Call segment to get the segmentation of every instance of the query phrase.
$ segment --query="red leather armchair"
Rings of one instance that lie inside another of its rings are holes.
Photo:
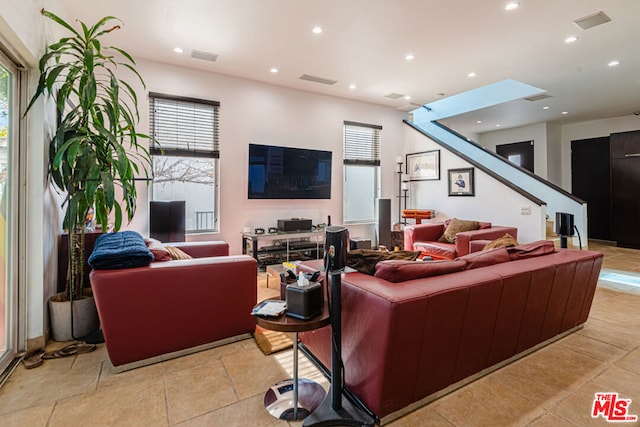
[[[404,230],[404,246],[405,250],[421,251],[423,254],[431,256],[435,259],[452,259],[469,254],[471,252],[479,250],[487,243],[508,234],[517,240],[517,228],[506,226],[494,226],[488,222],[480,222],[480,228],[477,230],[461,232],[457,233],[455,243],[440,242],[438,239],[442,236],[446,228],[447,223],[426,223],[406,226]],[[478,242],[473,245],[472,242]]]
[[[109,358],[114,366],[127,365],[126,369],[177,356],[231,341],[254,331],[256,323],[250,313],[257,300],[257,264],[255,259],[247,255],[229,256],[228,243],[216,242],[171,243],[194,258],[192,259],[155,262],[143,267],[111,270],[94,270],[89,274]]]

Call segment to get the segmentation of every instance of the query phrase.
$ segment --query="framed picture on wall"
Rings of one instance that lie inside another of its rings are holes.
[[[448,196],[475,196],[474,168],[461,168],[457,169],[448,169]]]
[[[440,150],[429,151],[416,153],[411,153],[406,155],[406,172],[409,177],[409,181],[426,180],[440,180]]]

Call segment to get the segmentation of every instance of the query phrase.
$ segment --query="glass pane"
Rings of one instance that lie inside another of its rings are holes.
[[[218,231],[218,225],[216,207],[216,171],[217,159],[211,158],[200,158],[169,156],[153,156],[154,168],[154,179],[152,189],[154,201],[173,201],[184,200],[186,205],[186,233],[210,231]]]
[[[344,168],[344,184],[343,188],[344,208],[344,222],[375,222],[375,202],[378,193],[377,182],[378,166],[362,166],[346,165]]]
[[[9,144],[11,132],[9,126],[11,122],[11,92],[12,76],[4,67],[0,66],[0,356],[5,354],[8,348],[10,333],[9,311],[10,293],[9,282],[7,278],[8,255],[7,250],[8,246],[7,231],[7,215],[9,211],[10,194],[8,185],[9,169]]]

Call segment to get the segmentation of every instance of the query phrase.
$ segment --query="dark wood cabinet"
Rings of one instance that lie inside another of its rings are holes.
[[[612,202],[612,236],[618,246],[632,248],[640,248],[640,131],[627,132],[611,134],[610,138]]]
[[[57,292],[62,292],[65,290],[68,270],[69,250],[69,235],[66,232],[59,237],[58,256]],[[87,261],[93,250],[96,240],[102,233],[100,232],[85,232],[85,238],[84,251],[85,253],[83,287],[90,287],[89,274],[91,269]]]

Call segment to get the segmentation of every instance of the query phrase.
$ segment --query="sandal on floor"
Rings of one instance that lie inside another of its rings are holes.
[[[39,348],[26,353],[22,358],[22,361],[26,369],[31,369],[42,365],[44,361],[43,358],[45,352],[43,348]]]
[[[71,356],[76,354],[87,353],[94,351],[98,347],[94,344],[76,343],[72,343],[56,351],[43,353],[43,359],[52,359],[66,357]]]

